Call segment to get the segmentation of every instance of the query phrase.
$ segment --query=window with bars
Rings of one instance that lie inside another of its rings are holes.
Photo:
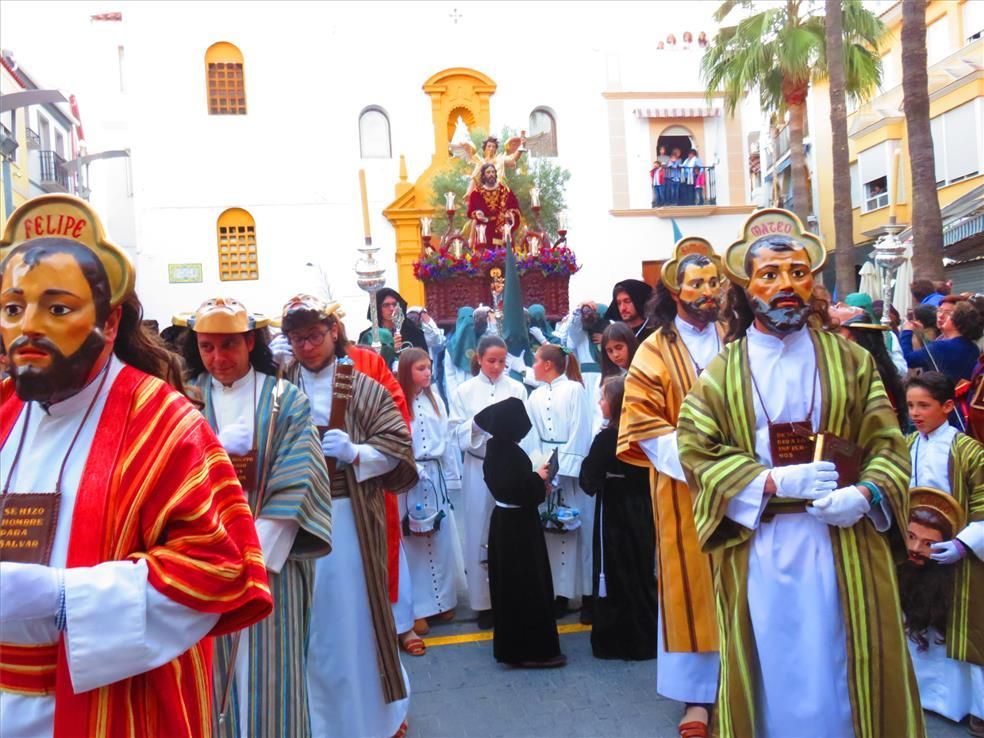
[[[255,221],[247,211],[239,208],[232,208],[223,212],[219,217],[217,223],[218,256],[220,281],[258,280],[258,262]]]
[[[210,46],[205,55],[208,110],[210,115],[245,115],[247,111],[246,104],[243,55],[237,47],[227,42],[220,42]]]

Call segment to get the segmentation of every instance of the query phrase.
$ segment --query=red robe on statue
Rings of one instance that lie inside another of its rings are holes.
[[[514,239],[520,224],[520,207],[517,199],[509,188],[500,183],[495,189],[478,188],[471,192],[468,202],[468,216],[472,221],[472,247],[498,248],[504,245],[504,235],[503,230],[506,226],[506,214],[511,213],[513,218],[511,231]],[[479,211],[487,218],[484,242],[478,242],[476,226],[482,222],[475,215]]]
[[[252,516],[231,463],[203,416],[169,385],[127,365],[115,380],[100,418],[75,501],[67,567],[90,567],[106,561],[146,560],[150,585],[173,601],[195,610],[221,615],[210,637],[240,630],[266,617],[272,610],[272,599]],[[199,738],[211,735],[211,639],[206,638],[169,663],[142,674],[76,695],[73,690],[62,637],[57,644],[30,646],[0,644],[0,688],[26,693],[55,695],[54,738],[85,736],[92,738]],[[10,378],[0,385],[0,447],[5,442],[25,404],[10,391]]]
[[[379,382],[391,395],[408,427],[412,424],[405,396],[401,386],[380,355],[370,349],[362,348],[350,343],[346,349],[348,357],[352,360],[356,370]],[[398,599],[399,575],[399,545],[401,538],[401,524],[397,499],[395,495],[389,494],[385,496],[386,514],[388,574],[389,595],[391,602],[395,603]]]

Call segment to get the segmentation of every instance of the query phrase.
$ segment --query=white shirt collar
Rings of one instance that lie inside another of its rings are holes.
[[[65,417],[75,414],[83,414],[93,400],[100,385],[104,372],[108,373],[106,380],[102,385],[104,394],[109,391],[123,366],[122,362],[113,353],[106,365],[88,384],[75,394],[60,402],[50,405],[47,409],[47,415],[54,418]]]
[[[235,392],[248,385],[251,386],[255,378],[255,373],[251,365],[246,374],[242,377],[234,381],[231,385],[227,387],[214,377],[210,375],[211,379],[213,392]]]
[[[753,322],[747,332],[747,338],[750,345],[754,345],[760,348],[775,351],[782,353],[800,348],[806,343],[812,343],[809,334],[809,330],[806,326],[783,337],[779,337],[759,330]]]
[[[921,437],[931,444],[944,443],[949,446],[958,430],[947,422],[945,422],[927,435]]]
[[[705,325],[703,329],[697,327],[677,315],[674,318],[674,325],[679,333],[684,334],[692,335],[696,337],[703,337],[708,335],[708,331],[712,331],[716,332],[716,324],[712,322]]]
[[[564,374],[561,374],[549,382],[549,386],[553,387],[564,382],[569,381],[568,377]]]
[[[492,386],[496,386],[500,382],[505,374],[505,369],[496,381],[494,381],[484,374],[484,372],[480,371],[477,376],[481,382]]]

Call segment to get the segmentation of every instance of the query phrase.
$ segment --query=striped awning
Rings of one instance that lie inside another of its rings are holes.
[[[696,118],[719,117],[721,113],[720,109],[716,108],[700,107],[673,107],[669,108],[640,108],[633,111],[634,115],[639,118],[658,118],[662,119],[683,118]]]

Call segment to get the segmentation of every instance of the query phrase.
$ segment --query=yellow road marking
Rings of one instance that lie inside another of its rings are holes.
[[[436,636],[423,639],[427,647],[489,641],[493,639],[493,630],[489,630],[457,635],[443,636]],[[578,623],[559,625],[557,628],[559,634],[586,632],[591,631],[591,626]]]

